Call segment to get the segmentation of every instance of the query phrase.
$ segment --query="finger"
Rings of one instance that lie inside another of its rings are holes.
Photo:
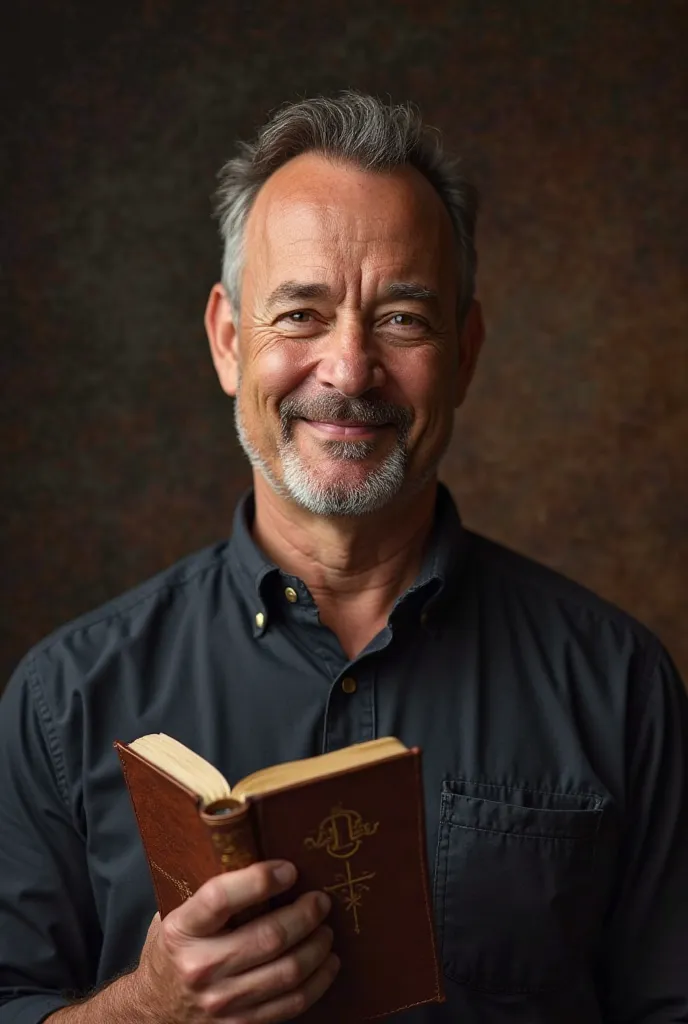
[[[231,1013],[218,1018],[218,1024],[280,1024],[285,1021],[289,1021],[303,1013],[321,998],[334,981],[340,968],[340,962],[336,954],[330,954],[327,959],[307,980],[303,986],[285,995],[250,1008],[240,1010],[238,1014]]]
[[[292,864],[282,861],[267,861],[218,875],[206,882],[188,900],[166,917],[163,926],[172,931],[180,938],[195,938],[213,935],[225,926],[231,917],[248,908],[261,903],[291,887],[296,878],[296,870]]]
[[[173,958],[177,975],[188,991],[207,989],[219,980],[240,974],[256,966],[277,959],[293,946],[312,933],[321,923],[332,902],[324,893],[309,893],[300,897],[291,905],[259,917],[249,924],[231,931],[226,931],[207,937],[190,937],[179,934],[169,927],[167,917],[163,926],[163,938],[167,952]]]
[[[201,998],[200,1004],[203,1010],[211,1016],[224,1012],[251,1007],[283,995],[303,986],[314,972],[321,966],[330,954],[333,938],[332,930],[326,926],[322,926],[306,940],[279,959],[212,986]]]
[[[324,892],[313,892],[301,895],[291,904],[261,916],[221,937],[215,955],[218,970],[213,974],[214,979],[242,974],[260,965],[274,961],[312,934],[324,920],[331,907],[331,900]]]

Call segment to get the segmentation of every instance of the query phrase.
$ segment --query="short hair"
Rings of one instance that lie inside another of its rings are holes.
[[[239,142],[237,155],[226,162],[219,172],[215,206],[223,245],[222,283],[235,310],[239,310],[244,256],[244,237],[247,220],[258,190],[276,170],[298,155],[311,152],[354,165],[362,170],[383,172],[407,165],[415,167],[434,187],[451,218],[459,254],[458,317],[462,323],[474,296],[476,268],[475,232],[478,204],[477,189],[457,170],[457,163],[444,153],[438,132],[424,124],[417,108],[410,104],[387,104],[375,97],[349,90],[334,98],[320,96],[284,105],[258,132],[253,142]]]

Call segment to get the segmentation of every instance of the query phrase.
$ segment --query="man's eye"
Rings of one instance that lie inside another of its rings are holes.
[[[418,326],[422,326],[423,322],[417,317],[411,314],[405,313],[396,313],[387,322],[394,326],[409,327]]]
[[[296,310],[284,314],[279,318],[280,320],[296,324],[301,324],[310,322],[313,318],[310,312],[303,310]]]

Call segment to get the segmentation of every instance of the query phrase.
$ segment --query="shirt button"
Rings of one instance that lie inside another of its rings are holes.
[[[255,623],[258,628],[262,628],[265,624],[266,618],[263,612],[258,612],[255,616]]]
[[[288,602],[292,603],[296,603],[298,599],[298,595],[296,591],[293,587],[290,586],[285,589],[284,593],[286,598]]]
[[[344,693],[348,694],[352,694],[356,691],[357,685],[356,680],[352,677],[345,677],[342,681],[341,686]]]
[[[423,627],[427,626],[429,621],[429,614],[427,611],[423,611],[420,617],[420,622]]]

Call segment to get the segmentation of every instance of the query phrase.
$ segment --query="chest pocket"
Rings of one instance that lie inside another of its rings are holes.
[[[491,992],[535,992],[564,986],[582,969],[598,929],[605,888],[601,837],[602,799],[593,795],[576,796],[511,789],[456,780],[443,786],[435,875],[435,906],[444,973],[451,979]]]

